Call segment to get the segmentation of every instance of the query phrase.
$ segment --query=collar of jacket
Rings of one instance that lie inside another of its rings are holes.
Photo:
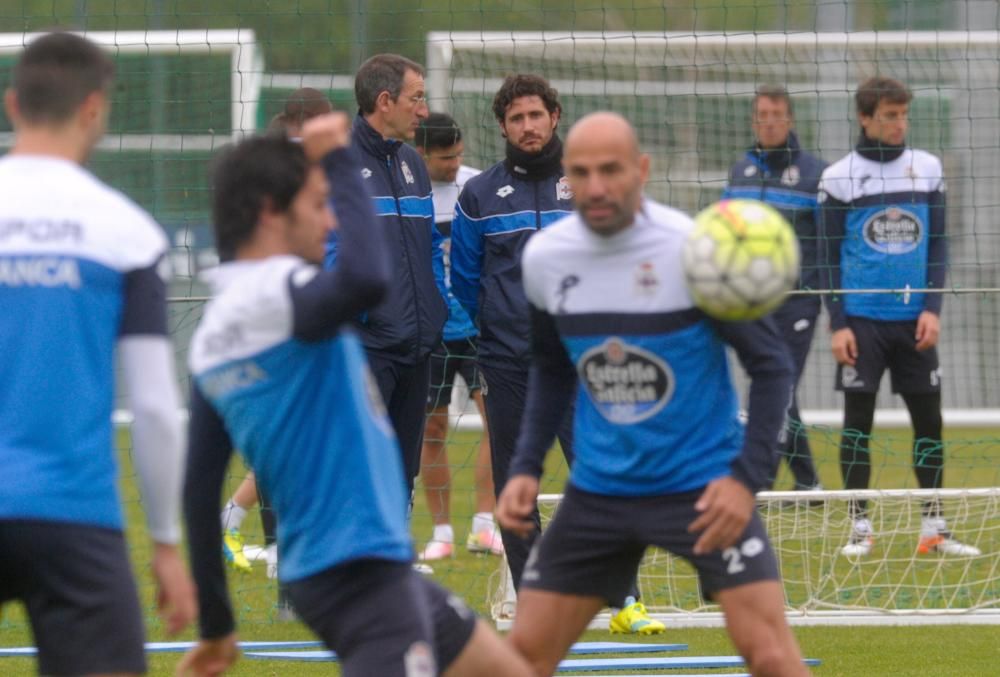
[[[509,172],[515,176],[530,181],[541,181],[561,172],[561,166],[563,146],[558,134],[554,134],[549,142],[537,153],[528,153],[516,147],[508,140],[506,144],[506,156],[505,163]]]
[[[403,142],[393,139],[385,139],[382,134],[372,127],[359,111],[354,122],[354,137],[366,151],[379,157],[396,154]]]
[[[796,161],[800,151],[800,144],[794,131],[790,131],[786,140],[785,147],[769,149],[762,148],[758,143],[746,152],[747,158],[760,169],[773,174],[779,174]]]
[[[906,148],[906,144],[894,145],[871,139],[862,131],[856,146],[856,151],[863,157],[869,160],[882,163],[894,161],[902,155]]]

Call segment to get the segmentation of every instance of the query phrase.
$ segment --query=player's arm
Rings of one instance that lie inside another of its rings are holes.
[[[452,292],[475,323],[478,311],[478,298],[483,255],[483,233],[479,222],[475,220],[478,214],[478,206],[471,191],[463,190],[456,205],[454,218],[452,224],[452,239],[450,256],[451,266],[450,276]]]
[[[235,623],[228,592],[222,555],[222,535],[218,521],[218,509],[233,446],[222,419],[195,384],[191,390],[187,466],[184,490],[184,508],[192,572],[197,586],[197,595],[200,612],[200,632],[201,642],[181,663],[181,668],[195,668],[215,649],[235,644]],[[235,651],[228,654],[235,661]]]
[[[377,304],[383,297],[390,279],[390,264],[383,234],[384,224],[375,215],[371,200],[358,171],[358,162],[351,148],[341,146],[323,156],[322,162],[331,187],[331,197],[338,220],[339,248],[341,255],[335,268],[318,272],[308,267],[293,272],[288,281],[293,304],[293,332],[297,338],[308,341],[317,341],[331,336],[346,322]],[[304,143],[308,143],[310,129],[304,128]]]
[[[929,197],[929,231],[927,281],[928,288],[943,289],[946,281],[947,263],[948,256],[945,221],[946,215],[946,200],[943,179],[941,184]],[[943,293],[925,294],[925,309],[918,319],[915,346],[917,350],[926,350],[937,344],[940,333],[940,318],[943,302]]]
[[[177,632],[193,620],[195,613],[194,594],[188,573],[177,547],[181,535],[179,517],[184,461],[181,425],[178,415],[180,406],[171,344],[168,337],[166,315],[166,283],[159,271],[161,262],[160,257],[149,266],[127,272],[124,281],[124,298],[118,350],[130,406],[134,419],[132,427],[133,459],[139,479],[150,535],[154,542],[152,568],[158,587],[158,604],[171,634]]]
[[[432,244],[432,268],[436,285],[444,301],[449,305],[452,295],[447,285],[446,280],[444,260],[444,245],[446,239],[439,230],[436,223],[432,222],[431,226]]]
[[[530,518],[534,508],[546,453],[554,442],[558,429],[570,406],[576,390],[577,378],[575,368],[558,334],[554,318],[548,313],[530,306],[532,333],[532,362],[529,373],[525,411],[514,457],[509,468],[509,479],[498,501],[497,516],[502,526],[517,533],[526,534],[534,529],[534,524]]]
[[[750,378],[749,411],[742,450],[731,463],[731,476],[710,482],[695,506],[702,513],[690,526],[690,531],[702,533],[695,545],[696,554],[730,547],[743,531],[751,516],[754,504],[754,495],[768,485],[790,401],[793,383],[791,358],[775,324],[770,318],[755,322],[741,323],[713,322],[716,330],[735,350],[741,364]]]
[[[846,221],[848,206],[825,190],[821,183],[819,195],[818,221],[817,226],[819,241],[819,264],[827,270],[828,289],[833,290],[842,288],[841,250],[846,234]],[[857,357],[857,346],[853,331],[848,327],[843,307],[843,294],[828,293],[823,296],[824,304],[830,317],[831,329],[833,333],[831,340],[831,349],[836,362],[843,364],[854,365]]]

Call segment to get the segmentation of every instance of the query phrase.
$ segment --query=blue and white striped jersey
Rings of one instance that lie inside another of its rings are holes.
[[[771,321],[725,325],[710,320],[693,306],[682,272],[681,249],[693,220],[678,211],[646,199],[633,225],[610,237],[596,235],[575,213],[531,238],[522,259],[526,296],[535,310],[534,368],[557,373],[560,368],[550,355],[564,351],[566,366],[576,374],[575,460],[569,481],[580,489],[604,495],[656,495],[694,490],[719,477],[732,474],[755,490],[764,484],[782,425],[790,389],[788,357]],[[552,439],[533,430],[544,416],[532,410],[548,395],[538,392],[539,378],[532,379],[525,425],[510,474],[537,472],[541,465],[532,462]],[[738,402],[727,363],[725,342],[732,342],[753,380],[749,426],[746,435],[738,419]],[[561,342],[545,346],[547,317]]]
[[[946,260],[945,223],[945,186],[940,159],[925,151],[906,148],[897,158],[883,162],[866,157],[856,149],[823,171],[819,195],[821,223],[834,288],[855,289],[919,289],[944,286]],[[913,320],[925,309],[940,313],[942,295],[920,293],[884,294],[848,294],[837,300],[827,298],[834,329],[844,326],[844,315],[887,321]]]
[[[0,160],[0,436],[0,519],[40,519],[122,529],[122,517],[119,503],[111,417],[114,400],[114,351],[119,338],[130,335],[166,336],[165,282],[160,268],[168,243],[160,228],[146,212],[73,162],[49,156],[9,155]]]
[[[305,341],[295,335],[295,291],[316,279],[319,269],[289,255],[260,260],[222,264],[213,281],[216,291],[192,339],[189,362],[199,392],[223,420],[231,441],[247,460],[278,515],[278,540],[282,580],[298,580],[343,562],[366,557],[404,561],[412,559],[412,547],[405,520],[408,498],[397,444],[358,338],[346,330],[317,341]]]

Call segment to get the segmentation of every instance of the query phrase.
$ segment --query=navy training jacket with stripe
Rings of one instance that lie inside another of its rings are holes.
[[[361,162],[360,171],[374,204],[376,215],[383,220],[393,273],[387,294],[380,304],[358,319],[357,325],[364,347],[401,363],[414,364],[426,358],[440,343],[443,328],[448,315],[442,250],[440,244],[443,239],[435,226],[430,180],[422,159],[414,148],[397,140],[386,140],[359,114],[353,124],[352,141]],[[338,251],[335,231],[327,244],[325,267],[332,268]]]

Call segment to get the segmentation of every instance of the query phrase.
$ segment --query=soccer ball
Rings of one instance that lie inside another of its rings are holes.
[[[798,243],[793,229],[781,214],[763,202],[744,199],[722,200],[696,215],[695,228],[688,234],[683,251],[683,267],[689,290],[696,305],[712,317],[727,321],[747,321],[760,318],[778,307],[795,284],[799,274],[800,256]]]

